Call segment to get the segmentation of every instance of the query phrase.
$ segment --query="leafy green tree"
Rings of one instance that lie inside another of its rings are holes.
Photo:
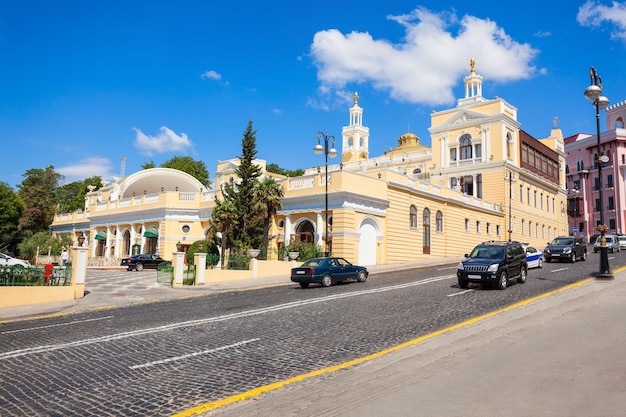
[[[89,186],[96,186],[95,190],[101,188],[102,180],[101,176],[94,176],[81,181],[76,181],[59,187],[56,192],[58,205],[57,213],[67,213],[79,210],[83,210],[85,206],[85,197]]]
[[[21,258],[32,260],[33,262],[38,250],[40,255],[46,255],[49,253],[52,255],[57,256],[61,254],[63,248],[71,248],[72,242],[69,233],[61,234],[58,238],[51,236],[48,231],[41,231],[36,233],[27,239],[23,240],[18,246],[18,250]]]
[[[141,164],[142,169],[148,169],[155,168],[156,166],[154,162],[155,161],[150,160],[150,161],[142,165]]]
[[[226,184],[223,190],[225,200],[230,200],[235,208],[236,219],[233,225],[232,237],[234,245],[243,250],[254,246],[261,243],[261,224],[255,212],[250,209],[254,198],[258,179],[261,175],[261,168],[253,162],[257,153],[256,146],[256,131],[253,130],[253,123],[250,119],[242,139],[242,154],[239,158],[240,162],[239,166],[235,169],[235,173],[237,180],[236,184]]]
[[[46,230],[52,222],[55,211],[56,202],[57,200],[55,195],[59,182],[64,177],[55,171],[54,166],[50,165],[43,169],[30,169],[23,175],[24,179],[18,187],[19,188],[18,195],[24,203],[25,207],[19,222],[19,227],[23,229],[28,229],[34,233]]]
[[[268,172],[275,173],[281,175],[292,177],[300,176],[304,175],[305,170],[303,169],[291,170],[284,169],[280,167],[275,163],[271,163],[266,166],[266,171]]]
[[[14,251],[16,242],[19,222],[24,208],[24,204],[13,189],[7,184],[3,182],[0,182],[0,241],[4,246],[4,251]]]
[[[189,156],[175,156],[161,165],[162,168],[170,168],[179,170],[187,173],[197,179],[207,188],[211,188],[211,183],[209,179],[209,172],[204,162],[195,160]]]
[[[253,207],[255,212],[260,216],[263,226],[263,238],[261,246],[267,248],[269,244],[269,234],[272,218],[282,206],[281,199],[284,195],[284,191],[281,185],[273,179],[269,178],[265,178],[258,182],[255,190]]]

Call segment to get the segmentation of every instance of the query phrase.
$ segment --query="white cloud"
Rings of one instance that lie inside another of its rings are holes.
[[[149,136],[145,134],[137,128],[132,128],[136,132],[135,147],[139,149],[140,153],[148,156],[152,156],[156,153],[173,152],[181,151],[192,147],[192,144],[185,132],[178,135],[170,129],[164,126],[162,126],[157,136]]]
[[[218,80],[218,81],[222,79],[222,78],[221,74],[217,73],[216,71],[210,70],[201,74],[201,78],[206,79]]]
[[[611,33],[611,39],[626,39],[626,4],[613,1],[611,7],[605,6],[590,0],[579,8],[577,16],[577,21],[581,26],[594,27],[601,27],[603,23],[607,22],[615,26]]]
[[[375,40],[369,33],[353,32],[346,35],[334,29],[316,32],[311,48],[311,54],[318,69],[318,77],[324,89],[317,92],[329,90],[335,95],[350,83],[371,83],[376,89],[388,91],[392,98],[399,101],[429,105],[449,104],[455,100],[453,89],[458,86],[458,80],[468,74],[470,58],[476,58],[476,72],[492,81],[503,83],[532,77],[538,70],[530,64],[539,52],[528,44],[515,41],[492,20],[466,16],[459,20],[453,13],[435,14],[421,7],[406,15],[387,17],[405,27],[406,36],[401,43],[393,44],[385,39]],[[318,100],[309,99],[310,104],[323,109],[322,98]],[[457,33],[451,33],[450,26],[458,28]],[[344,98],[352,96],[343,91]]]
[[[114,176],[112,163],[109,159],[101,157],[90,157],[71,164],[57,168],[55,170],[65,177],[65,183],[70,183],[76,181],[81,181],[88,177],[99,176],[104,179],[110,179]]]

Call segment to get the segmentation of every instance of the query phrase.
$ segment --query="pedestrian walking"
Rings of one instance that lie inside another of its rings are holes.
[[[61,255],[61,266],[66,266],[67,260],[68,262],[69,254],[67,250],[68,249],[63,249],[63,251]]]

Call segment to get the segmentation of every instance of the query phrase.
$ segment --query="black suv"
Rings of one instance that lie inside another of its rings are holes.
[[[469,282],[486,283],[495,284],[496,288],[503,290],[507,287],[510,279],[516,278],[518,283],[525,283],[527,275],[527,266],[525,250],[520,242],[508,242],[488,241],[480,244],[475,247],[470,254],[465,255],[466,259],[459,263],[457,270],[458,283],[460,288],[467,288]]]
[[[553,259],[562,260],[566,260],[571,262],[575,262],[579,259],[583,261],[587,260],[587,247],[583,239],[583,238],[571,236],[560,236],[547,243],[548,246],[545,247],[543,252],[546,261],[550,263]]]

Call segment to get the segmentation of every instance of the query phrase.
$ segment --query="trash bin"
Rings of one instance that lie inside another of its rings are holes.
[[[52,275],[53,271],[54,264],[45,264],[45,274],[44,272],[45,277],[49,277]]]

